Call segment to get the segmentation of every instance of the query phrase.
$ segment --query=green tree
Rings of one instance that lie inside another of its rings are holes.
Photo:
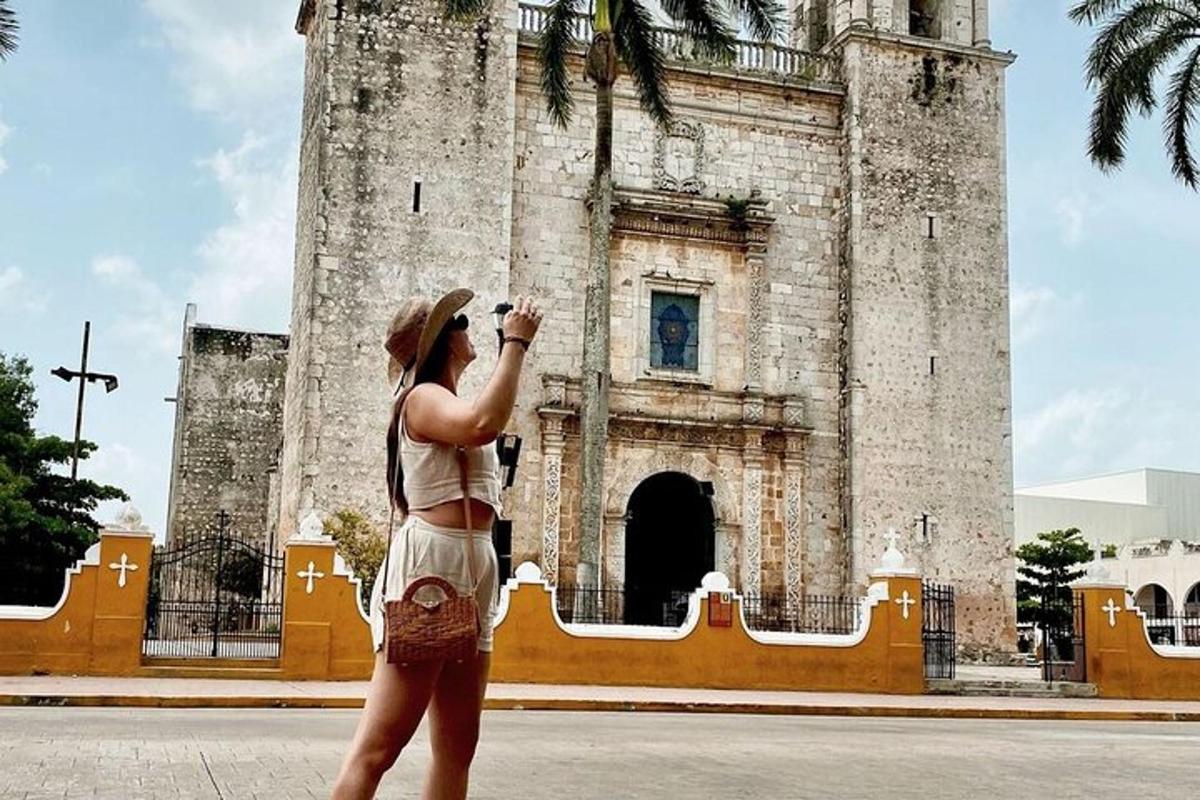
[[[1095,95],[1090,127],[1088,150],[1092,161],[1105,171],[1117,169],[1125,160],[1129,119],[1134,111],[1147,118],[1158,108],[1160,92],[1164,105],[1163,130],[1174,176],[1194,190],[1200,188],[1200,174],[1188,139],[1200,102],[1200,0],[1081,0],[1069,11],[1075,22],[1099,27],[1086,61],[1086,78]],[[1170,70],[1170,78],[1160,88],[1159,77]]]
[[[16,566],[0,584],[0,604],[49,605],[57,601],[62,592],[64,570],[82,556],[89,545],[97,540],[100,524],[91,516],[100,501],[127,498],[122,490],[88,480],[73,480],[52,470],[70,462],[73,444],[54,436],[37,436],[31,424],[37,408],[30,366],[24,358],[0,355],[0,549]],[[95,451],[95,444],[81,441],[80,458],[85,459]]]
[[[333,538],[339,552],[362,583],[361,603],[367,608],[373,586],[386,553],[387,540],[360,512],[348,509],[342,509],[323,522],[323,532]]]
[[[10,5],[9,0],[0,0],[0,60],[6,60],[8,56],[17,49],[19,27],[15,12]]]
[[[1071,583],[1084,575],[1086,570],[1080,566],[1092,561],[1092,547],[1085,541],[1077,527],[1039,533],[1036,540],[1022,545],[1015,551],[1019,561],[1017,585],[1018,617],[1021,622],[1046,622],[1043,605],[1047,600],[1055,607],[1046,611],[1055,615],[1068,614],[1072,597]],[[1057,618],[1054,622],[1066,622]]]
[[[652,8],[657,6],[688,39],[697,57],[716,63],[731,63],[736,55],[738,25],[744,25],[756,40],[773,43],[782,31],[784,9],[774,0],[661,0],[653,5],[646,0],[554,0],[547,7],[548,20],[539,40],[540,84],[552,120],[561,127],[568,126],[575,106],[568,74],[574,56],[583,51],[584,75],[595,87],[595,120],[593,176],[589,197],[589,255],[585,286],[581,395],[581,483],[586,486],[603,487],[610,381],[610,247],[614,190],[612,168],[614,87],[623,69],[627,71],[643,111],[660,126],[670,125],[671,115],[665,49],[655,29]],[[598,577],[599,544],[603,515],[601,491],[591,491],[582,497],[579,582],[592,584]],[[450,15],[460,19],[477,17],[491,6],[490,0],[447,0]],[[592,38],[586,43],[576,37],[578,17],[588,14]]]

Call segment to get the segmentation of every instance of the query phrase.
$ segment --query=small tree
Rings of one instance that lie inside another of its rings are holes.
[[[97,540],[100,524],[91,516],[101,500],[128,499],[123,490],[84,479],[73,480],[52,470],[71,461],[73,444],[54,436],[37,436],[32,423],[37,408],[29,363],[23,357],[9,357],[0,352],[0,548],[12,567],[0,585],[0,604],[50,605],[57,601],[63,589],[64,570],[82,556],[88,547]],[[95,452],[96,444],[81,441],[79,454],[82,461]]]
[[[1084,575],[1086,570],[1080,567],[1092,560],[1092,550],[1077,527],[1038,533],[1037,540],[1017,547],[1016,555],[1019,560],[1017,585],[1018,617],[1020,621],[1062,623],[1067,620],[1047,620],[1046,614],[1069,614],[1072,592],[1070,584]],[[1042,608],[1047,602],[1054,608]]]
[[[362,582],[362,603],[365,609],[369,603],[373,586],[385,556],[387,547],[386,538],[359,512],[343,508],[323,523],[323,532],[334,539],[338,550],[356,575]]]

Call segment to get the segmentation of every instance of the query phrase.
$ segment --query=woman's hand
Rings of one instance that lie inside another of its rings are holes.
[[[533,340],[537,333],[543,317],[543,311],[528,297],[518,297],[514,308],[507,313],[503,322],[503,332],[505,337],[515,337],[529,341]]]

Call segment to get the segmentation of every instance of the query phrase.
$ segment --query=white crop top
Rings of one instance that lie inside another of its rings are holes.
[[[410,510],[422,510],[462,498],[460,469],[455,446],[437,442],[417,442],[408,437],[401,413],[399,455],[403,472],[403,488]],[[485,503],[493,508],[498,517],[501,512],[501,485],[499,460],[494,443],[483,447],[467,448],[467,464],[468,490],[471,498]]]

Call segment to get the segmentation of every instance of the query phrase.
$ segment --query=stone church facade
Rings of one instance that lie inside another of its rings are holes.
[[[669,67],[675,124],[659,131],[639,109],[629,81],[618,83],[614,127],[615,225],[612,246],[612,382],[600,580],[619,587],[637,570],[626,534],[656,535],[636,518],[657,475],[679,478],[647,502],[711,524],[673,539],[671,547],[700,549],[743,590],[788,595],[858,592],[894,526],[917,568],[957,588],[960,642],[981,655],[1014,648],[1004,72],[1012,57],[989,46],[986,0],[805,0],[790,10],[792,47],[744,45],[734,67],[698,63],[678,44]],[[542,10],[504,0],[478,26],[446,22],[438,0],[304,0],[296,27],[307,39],[294,294],[278,460],[278,541],[293,533],[309,510],[359,509],[377,521],[385,518],[382,438],[389,402],[381,333],[403,297],[464,285],[478,293],[469,311],[480,360],[467,375],[466,392],[478,391],[495,361],[490,308],[503,299],[533,294],[546,305],[546,319],[528,360],[511,426],[525,444],[506,503],[514,563],[534,559],[560,584],[573,581],[579,545],[579,386],[593,121],[590,90],[575,67],[576,116],[566,130],[552,125],[539,92],[535,46]],[[690,515],[695,503],[709,504],[708,517]]]

